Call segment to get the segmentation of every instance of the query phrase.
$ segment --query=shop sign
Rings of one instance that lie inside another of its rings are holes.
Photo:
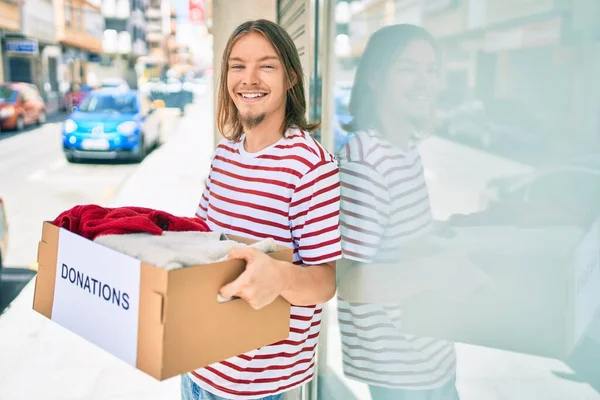
[[[33,55],[37,55],[39,52],[38,44],[37,40],[31,39],[7,39],[5,45],[5,50],[7,54]]]

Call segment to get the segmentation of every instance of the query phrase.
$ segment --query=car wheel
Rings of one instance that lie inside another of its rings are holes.
[[[160,147],[163,143],[164,138],[163,140],[162,124],[160,125],[159,125],[157,129],[158,133],[154,144],[154,148],[156,149]]]
[[[39,116],[37,123],[38,125],[42,125],[46,123],[47,119],[46,113],[42,111]]]
[[[23,116],[19,116],[17,119],[16,128],[17,131],[21,131],[25,128],[25,124]]]
[[[2,277],[3,265],[2,254],[0,251],[0,297],[1,299],[2,291],[2,282],[1,275]],[[0,314],[2,311],[2,309],[0,309]]]
[[[140,137],[139,146],[139,151],[135,152],[133,157],[135,162],[139,163],[143,161],[146,156],[147,152],[145,141],[143,135]]]
[[[74,154],[66,153],[65,152],[65,156],[68,162],[71,163],[76,163],[77,160],[76,159],[73,155]]]

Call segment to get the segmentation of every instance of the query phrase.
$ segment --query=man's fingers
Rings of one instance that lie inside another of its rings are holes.
[[[237,279],[230,283],[225,285],[220,289],[219,293],[224,300],[228,300],[235,296],[241,297],[239,295],[245,282],[245,278],[244,273],[237,278]]]
[[[229,260],[234,259],[239,259],[244,260],[248,263],[252,261],[253,258],[255,253],[255,249],[251,247],[243,247],[241,248],[235,248],[229,251],[227,259],[228,258]]]

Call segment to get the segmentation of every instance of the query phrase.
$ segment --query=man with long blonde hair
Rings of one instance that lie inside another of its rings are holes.
[[[225,298],[240,297],[256,309],[262,308],[281,296],[292,304],[288,339],[192,372],[182,377],[182,399],[279,399],[283,392],[293,389],[312,379],[315,367],[315,352],[319,334],[323,304],[333,297],[336,291],[335,274],[335,261],[341,257],[339,222],[340,185],[336,160],[309,134],[318,126],[307,122],[302,66],[293,41],[283,28],[270,21],[258,20],[244,23],[234,31],[224,50],[217,108],[217,127],[225,138],[218,144],[197,213],[213,230],[257,239],[271,237],[281,244],[294,248],[294,263],[277,261],[251,248],[237,249],[230,253],[230,257],[247,261],[246,270],[238,279],[222,288],[220,294]]]

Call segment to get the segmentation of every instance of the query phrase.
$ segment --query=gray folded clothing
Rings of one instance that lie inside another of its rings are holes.
[[[225,260],[230,250],[247,246],[248,245],[228,239],[224,234],[216,232],[172,232],[166,231],[161,235],[155,235],[144,233],[100,236],[93,241],[158,267],[170,270],[187,266],[203,265]],[[273,239],[269,238],[250,245],[266,253],[275,252],[277,245]]]

